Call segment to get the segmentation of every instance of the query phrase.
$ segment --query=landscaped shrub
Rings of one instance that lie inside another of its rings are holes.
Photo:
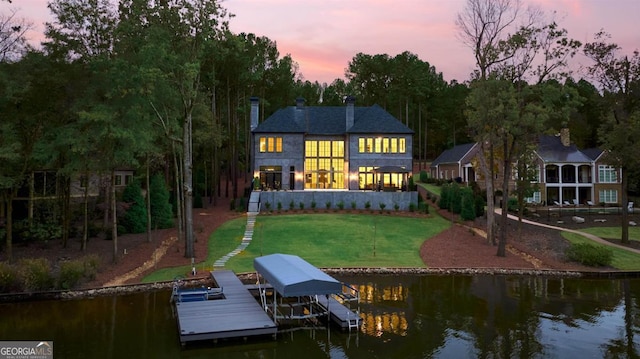
[[[352,201],[351,204],[351,209],[354,210],[356,209],[357,205],[355,201]]]
[[[329,210],[331,207],[331,202],[329,201],[328,200],[325,204],[327,210]]]
[[[246,199],[243,197],[241,197],[237,199],[238,201],[238,203],[236,207],[237,212],[244,212],[246,209]]]
[[[315,200],[311,202],[311,209],[314,210],[316,209],[316,204]]]
[[[428,214],[429,212],[429,207],[427,203],[425,202],[420,202],[418,206],[418,211],[421,213]]]
[[[396,203],[394,203],[394,207],[395,211],[398,211],[400,206]]]
[[[475,195],[474,199],[474,203],[475,211],[477,217],[484,215],[486,202],[485,204],[485,198],[481,195]]]
[[[441,209],[445,209],[450,210],[451,202],[451,189],[450,185],[446,184],[448,185],[443,185],[441,188],[441,192],[440,197],[438,203],[439,208]]]
[[[4,262],[0,262],[0,292],[10,292],[19,289],[19,285],[18,272],[15,266]]]
[[[269,202],[265,202],[265,207],[268,213],[269,211],[270,213],[271,207],[271,203]]]
[[[305,207],[304,202],[300,202],[299,204],[299,208],[300,210],[304,210]]]
[[[344,208],[344,203],[343,201],[339,201],[337,204],[337,207],[341,210],[345,209]]]
[[[600,246],[593,245],[588,243],[580,243],[576,244],[572,244],[566,253],[567,256],[570,260],[578,262],[588,266],[609,266],[613,258],[613,253],[610,249]]]
[[[421,171],[420,172],[420,182],[425,183],[427,183],[428,179],[428,175],[427,171],[423,170]]]
[[[410,191],[414,191],[416,190],[416,186],[414,182],[413,176],[410,176],[408,180],[408,190]]]
[[[141,188],[140,181],[135,180],[126,186],[122,196],[122,200],[127,203],[129,207],[126,212],[120,223],[123,225],[128,233],[142,233],[146,231],[147,221],[147,212],[144,199],[141,193]]]
[[[277,206],[277,210],[280,211],[282,210],[282,203],[279,201],[278,200]]]
[[[461,212],[462,207],[461,192],[461,188],[457,183],[453,182],[449,185],[451,189],[450,196],[449,201],[450,199],[451,211],[455,214],[460,214]]]
[[[370,201],[366,201],[365,203],[365,207],[367,210],[370,209],[371,205]]]
[[[410,212],[414,212],[416,209],[416,204],[412,202],[410,203],[409,204],[409,210]]]
[[[386,204],[381,202],[380,204],[379,202],[380,212],[382,213],[386,206]]]
[[[50,265],[48,260],[43,258],[38,258],[36,259],[23,259],[18,262],[18,270],[19,276],[23,289],[27,291],[42,291],[51,289],[53,287],[54,281],[51,271]]]
[[[52,221],[42,222],[35,221],[30,226],[28,220],[24,220],[16,223],[15,232],[18,236],[18,240],[29,241],[36,241],[46,243],[50,240],[54,240],[60,238],[62,234],[62,229],[61,225]]]
[[[61,263],[60,267],[60,271],[58,276],[58,280],[57,287],[61,289],[71,289],[75,287],[80,283],[83,278],[84,274],[84,262],[81,260],[72,260]]]
[[[461,189],[461,210],[460,215],[462,220],[466,221],[470,220],[474,220],[476,218],[475,205],[475,201],[473,192],[471,188],[467,187]]]
[[[295,204],[293,200],[291,200],[289,204],[289,210],[293,210],[295,208]]]
[[[82,257],[84,269],[84,275],[86,279],[91,280],[95,279],[99,269],[101,263],[100,256],[93,254]]]
[[[518,212],[518,202],[517,198],[511,197],[510,197],[507,202],[507,208],[508,212],[510,212],[514,213]]]

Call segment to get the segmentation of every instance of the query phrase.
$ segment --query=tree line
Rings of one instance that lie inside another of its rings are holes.
[[[254,34],[230,32],[228,23],[234,19],[218,0],[120,0],[115,7],[110,0],[51,0],[48,6],[55,20],[46,24],[45,39],[40,49],[30,47],[23,37],[29,24],[17,18],[15,11],[0,16],[0,216],[7,253],[11,259],[13,199],[35,170],[54,169],[60,190],[57,213],[65,246],[73,213],[68,189],[71,179],[96,173],[111,177],[111,185],[105,193],[105,214],[114,237],[114,261],[117,253],[115,170],[131,167],[146,180],[145,189],[154,174],[162,174],[173,191],[178,228],[185,245],[185,257],[193,257],[193,204],[195,195],[204,195],[215,203],[216,197],[242,198],[244,189],[237,184],[252,177],[250,163],[249,96],[260,96],[260,118],[264,119],[278,109],[293,104],[296,97],[305,97],[307,105],[341,106],[346,95],[355,95],[359,106],[378,104],[415,131],[413,154],[421,169],[442,151],[455,145],[478,140],[492,147],[484,148],[484,175],[494,179],[493,169],[517,163],[535,133],[555,133],[565,126],[571,127],[572,140],[581,148],[613,143],[602,128],[620,119],[635,119],[636,76],[623,88],[612,79],[608,88],[601,87],[610,72],[606,65],[624,69],[624,63],[607,63],[617,48],[595,41],[584,46],[573,40],[554,22],[541,23],[532,15],[529,22],[513,27],[518,18],[518,1],[469,0],[457,22],[463,39],[472,49],[478,65],[469,82],[445,81],[436,68],[409,51],[394,55],[357,53],[347,65],[343,79],[336,79],[329,84],[306,80],[291,55],[280,55],[274,40]],[[600,64],[592,68],[591,77],[574,80],[567,71],[568,60],[581,49]],[[500,3],[502,7],[491,7],[494,17],[514,10],[509,24],[496,24],[482,8]],[[612,118],[611,106],[620,98],[628,99],[629,106],[620,106]],[[472,19],[480,19],[485,29],[471,29]],[[621,161],[633,173],[635,163]],[[628,62],[637,65],[637,54]]]

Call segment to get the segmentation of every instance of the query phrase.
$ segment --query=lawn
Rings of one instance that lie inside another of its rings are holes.
[[[595,246],[599,246],[607,248],[611,250],[613,254],[613,257],[611,265],[618,270],[640,270],[640,255],[626,250],[597,243],[587,238],[577,234],[566,232],[562,232],[562,236],[569,240],[570,242],[575,244],[580,243],[587,243]],[[620,234],[616,237],[607,237],[607,233],[611,234],[615,232],[615,228],[610,229],[606,228],[598,228],[595,227],[591,228],[581,229],[581,231],[599,236],[602,238],[620,238]],[[618,233],[620,230],[618,227]]]
[[[438,196],[438,197],[441,196],[441,186],[438,186],[434,184],[426,183],[417,183],[417,185],[421,186],[427,190],[428,191]]]
[[[258,216],[252,242],[245,250],[228,261],[224,267],[239,273],[253,271],[253,257],[275,253],[284,253],[298,255],[317,267],[425,267],[419,255],[419,249],[423,241],[450,227],[450,222],[437,215],[417,218],[374,214],[300,214],[296,215]],[[209,242],[209,251],[206,263],[198,263],[198,269],[211,269],[213,262],[236,248],[241,242],[246,219],[242,218],[227,222],[211,235]],[[172,279],[189,271],[188,267],[161,269],[144,278],[144,283]]]
[[[621,227],[591,227],[589,228],[581,229],[581,231],[595,235],[601,238],[616,240],[621,238]],[[629,239],[631,240],[640,241],[640,228],[636,227],[629,227]]]

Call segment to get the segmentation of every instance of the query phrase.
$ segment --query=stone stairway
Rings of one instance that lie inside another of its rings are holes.
[[[225,265],[228,260],[234,256],[242,252],[250,243],[252,239],[255,225],[256,218],[259,212],[255,211],[247,212],[247,222],[243,238],[241,242],[238,247],[224,256],[215,261],[213,265],[214,269],[222,269]]]

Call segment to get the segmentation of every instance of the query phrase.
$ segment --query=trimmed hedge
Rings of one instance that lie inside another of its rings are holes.
[[[607,248],[586,243],[577,243],[572,245],[567,251],[566,254],[569,259],[588,266],[598,267],[599,266],[607,266],[611,265],[613,257],[613,251]]]

